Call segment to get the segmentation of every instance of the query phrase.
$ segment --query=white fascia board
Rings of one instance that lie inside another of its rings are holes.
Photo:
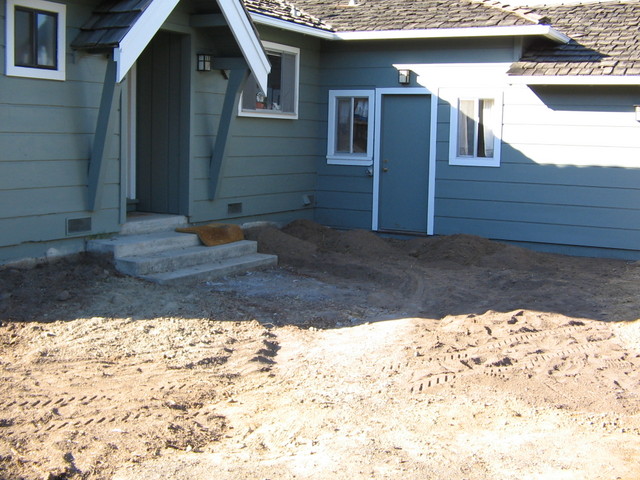
[[[636,75],[629,76],[595,75],[580,75],[552,76],[537,75],[533,76],[508,76],[508,82],[513,85],[584,85],[588,86],[607,85],[640,85],[640,76]]]
[[[156,33],[169,16],[180,0],[157,0],[152,2],[121,41],[118,47],[114,47],[114,58],[117,64],[116,82],[121,82],[124,77],[136,61]]]
[[[268,90],[267,85],[267,77],[271,68],[266,54],[249,18],[239,0],[216,0],[227,22],[236,41],[239,46],[248,65],[260,87],[265,92]]]
[[[279,19],[255,13],[251,13],[251,17],[254,22],[258,24],[269,26],[297,33],[311,36],[328,40],[336,40],[338,39],[335,33],[324,30]]]
[[[438,29],[399,30],[375,31],[328,32],[324,30],[297,24],[259,14],[251,13],[252,18],[256,23],[329,40],[341,40],[345,41],[368,40],[418,39],[439,38],[510,36],[543,36],[559,43],[567,43],[571,41],[569,37],[547,25],[510,26],[504,27],[481,27]]]
[[[525,26],[485,27],[453,28],[441,29],[396,30],[382,31],[363,31],[341,32],[336,33],[337,39],[342,40],[381,40],[404,39],[452,38],[477,37],[512,36],[543,36],[559,43],[568,43],[570,38],[547,25],[527,25]]]

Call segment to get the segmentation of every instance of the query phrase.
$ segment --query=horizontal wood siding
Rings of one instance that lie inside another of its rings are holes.
[[[72,251],[82,244],[66,233],[66,222],[69,218],[92,217],[92,230],[87,234],[99,234],[117,231],[120,193],[119,134],[110,139],[104,165],[102,194],[95,212],[86,211],[88,161],[94,136],[106,62],[104,56],[74,52],[66,45],[66,81],[42,80],[4,76],[4,66],[0,82],[0,264],[26,255],[45,256],[50,245],[55,244],[68,254],[63,245],[66,238]],[[67,43],[71,42],[98,2],[67,3]],[[3,0],[0,4],[0,40],[4,45],[6,4]],[[4,46],[0,51],[0,63],[4,64]]]
[[[398,69],[393,65],[404,64],[471,62],[496,62],[512,60],[514,49],[510,39],[474,39],[475,49],[470,49],[468,40],[449,40],[391,41],[368,41],[324,43],[322,55],[321,117],[326,119],[328,113],[327,102],[330,90],[390,88],[398,87]],[[316,218],[320,223],[339,228],[359,228],[370,229],[372,225],[373,178],[367,174],[366,167],[326,165],[326,134],[327,124],[322,125],[322,155],[318,171],[318,188]],[[414,73],[412,87],[419,86]],[[370,120],[373,121],[373,109],[370,109]]]
[[[438,234],[469,233],[501,240],[640,251],[640,124],[635,119],[632,105],[640,103],[640,87],[537,87],[534,91],[526,87],[514,86],[505,90],[502,160],[500,168],[449,166],[448,161],[448,114],[441,115],[438,147],[435,230]],[[448,106],[443,103],[439,111],[448,110]]]
[[[256,220],[290,221],[296,218],[313,218],[313,204],[305,205],[305,197],[314,198],[316,188],[316,169],[321,146],[322,122],[318,120],[318,82],[319,42],[311,38],[260,27],[261,40],[300,48],[299,117],[293,120],[234,116],[215,200],[208,201],[207,184],[209,177],[209,163],[227,83],[219,74],[194,75],[194,94],[192,124],[192,183],[190,216],[193,223],[215,220],[227,220],[241,222]],[[195,35],[195,49],[209,41],[207,36]],[[241,213],[229,213],[229,204],[241,204]]]

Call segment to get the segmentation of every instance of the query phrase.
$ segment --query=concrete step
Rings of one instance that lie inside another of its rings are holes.
[[[120,235],[138,235],[166,231],[174,231],[175,228],[188,226],[187,218],[185,216],[175,215],[147,214],[142,213],[133,215],[127,219],[126,223],[121,226]]]
[[[208,280],[253,269],[262,268],[266,268],[277,265],[277,256],[256,253],[239,257],[228,258],[221,260],[172,271],[140,276],[149,281],[162,284],[172,284],[182,282],[186,280]],[[218,248],[216,247],[206,247],[209,248]]]
[[[179,270],[207,263],[217,263],[232,258],[252,255],[257,252],[257,242],[245,240],[211,247],[201,246],[165,250],[145,255],[128,256],[115,258],[116,268],[123,273],[134,276],[145,276],[151,274]]]
[[[201,243],[196,234],[188,234],[171,231],[162,231],[160,232],[136,235],[121,235],[108,239],[90,240],[87,244],[87,250],[92,252],[109,254],[116,258],[138,255],[146,255],[172,249],[179,249],[201,245]]]

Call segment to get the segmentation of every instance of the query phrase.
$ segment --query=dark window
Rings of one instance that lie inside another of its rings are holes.
[[[17,7],[15,11],[15,39],[14,62],[16,66],[57,70],[57,50],[58,14],[44,11]]]

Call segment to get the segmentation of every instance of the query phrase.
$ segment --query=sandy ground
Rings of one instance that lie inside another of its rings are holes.
[[[405,240],[382,239],[363,231],[337,232],[303,220],[283,229],[260,228],[247,233],[260,241],[260,250],[280,255],[279,268],[179,287],[164,287],[121,276],[104,259],[84,256],[30,269],[4,268],[0,271],[0,479],[36,479],[195,480],[214,479],[640,479],[640,263],[567,257],[537,253],[468,236]]]

